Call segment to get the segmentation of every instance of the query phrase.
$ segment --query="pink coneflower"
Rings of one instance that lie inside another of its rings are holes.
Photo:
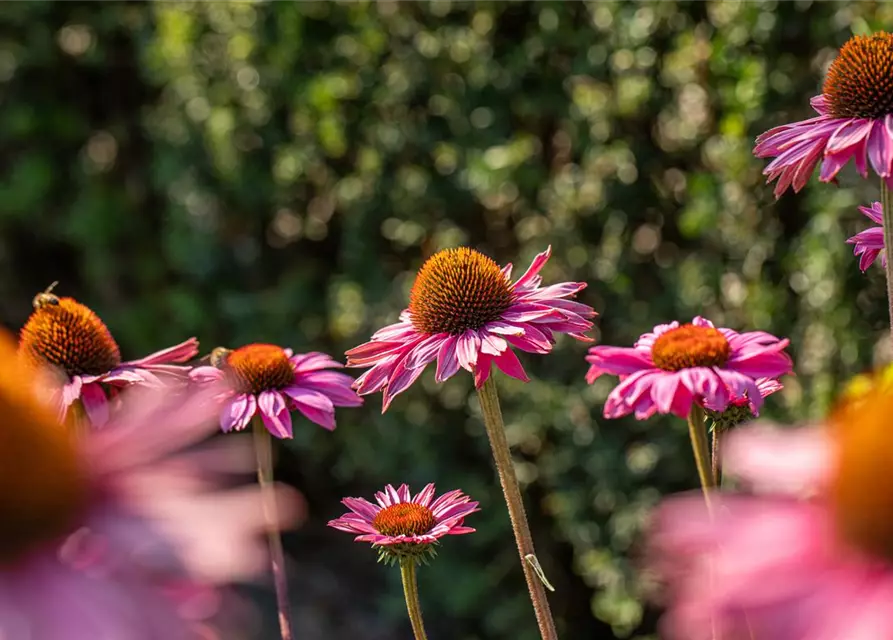
[[[184,395],[184,386],[132,387],[119,394],[120,410],[110,420],[108,429],[81,431],[77,440],[56,418],[53,411],[33,393],[32,369],[17,361],[13,337],[0,332],[0,519],[3,523],[0,550],[0,638],[46,640],[95,640],[102,637],[135,640],[197,640],[199,634],[184,617],[195,615],[195,597],[220,584],[256,575],[265,560],[259,540],[265,525],[256,491],[242,488],[222,490],[220,475],[232,461],[234,451],[194,447],[216,429],[208,394]],[[279,492],[280,509],[294,517],[294,502]]]
[[[162,377],[187,379],[189,368],[171,363],[182,363],[194,357],[198,351],[198,341],[194,338],[137,360],[122,361],[119,347],[104,323],[91,309],[71,298],[59,298],[47,291],[33,298],[34,311],[20,332],[19,353],[27,363],[37,367],[52,367],[62,378],[51,386],[50,392],[63,420],[72,404],[80,400],[91,424],[102,427],[109,419],[109,402],[104,385],[114,389],[136,384],[160,386]]]
[[[845,242],[855,245],[853,254],[859,258],[859,267],[864,273],[880,255],[882,266],[886,266],[886,257],[883,253],[884,248],[883,217],[882,206],[880,202],[875,202],[869,207],[858,207],[862,213],[878,226],[866,229],[850,238]]]
[[[453,490],[435,499],[435,484],[428,484],[416,495],[412,496],[407,485],[403,483],[398,489],[388,484],[384,490],[375,494],[377,505],[362,498],[345,498],[342,502],[351,511],[327,524],[333,528],[350,533],[358,534],[354,541],[371,543],[377,548],[400,555],[421,552],[444,536],[472,533],[474,529],[463,525],[464,517],[478,510],[478,503],[473,501],[459,490]]]
[[[893,590],[893,480],[889,472],[893,446],[889,421],[893,406],[893,395],[874,393],[864,402],[835,413],[826,427],[777,430],[755,427],[731,433],[723,445],[725,469],[745,483],[753,495],[730,495],[710,515],[697,498],[672,498],[659,512],[652,541],[656,568],[668,584],[669,606],[662,637],[694,640],[710,638],[711,618],[717,625],[716,637],[770,640],[887,639],[893,626],[890,603]]]
[[[480,388],[489,376],[492,364],[508,375],[526,382],[528,378],[512,347],[528,352],[542,354],[550,352],[554,343],[554,333],[566,333],[581,341],[590,341],[583,333],[591,329],[595,311],[585,305],[568,299],[586,287],[585,283],[563,283],[542,287],[539,273],[552,254],[550,248],[536,256],[528,270],[514,283],[511,279],[512,264],[501,269],[492,259],[472,249],[459,248],[440,251],[427,260],[418,273],[411,291],[409,308],[400,313],[400,322],[383,328],[372,336],[372,340],[347,352],[348,367],[371,367],[354,382],[360,396],[383,390],[383,412],[387,409],[392,399],[411,385],[431,362],[437,361],[435,380],[446,381],[462,368],[474,374],[476,387]]]
[[[843,166],[852,158],[858,170],[865,178],[869,161],[877,174],[893,186],[893,34],[879,32],[871,35],[856,35],[846,42],[829,68],[822,94],[812,99],[811,104],[819,115],[803,121],[777,127],[759,136],[753,153],[759,158],[775,158],[764,170],[769,182],[778,179],[774,194],[778,197],[790,186],[797,192],[806,184],[816,165],[821,162],[820,181],[832,181]]]
[[[701,317],[695,317],[691,324],[681,325],[677,322],[655,326],[652,332],[642,335],[632,348],[598,346],[591,348],[586,359],[591,365],[586,379],[591,383],[604,373],[621,376],[621,382],[610,394],[604,408],[605,417],[614,418],[633,413],[640,419],[645,419],[657,412],[687,417],[694,402],[714,411],[724,411],[733,399],[747,398],[752,411],[757,415],[763,397],[756,383],[759,378],[776,378],[791,372],[792,362],[784,350],[790,343],[765,332],[739,333],[727,328],[715,328],[711,322]]]
[[[224,381],[223,395],[227,398],[220,417],[220,426],[224,432],[244,429],[255,415],[260,415],[268,431],[277,438],[293,438],[291,411],[298,410],[309,420],[329,430],[335,429],[335,407],[359,406],[363,402],[351,388],[353,379],[348,375],[330,370],[343,366],[325,354],[316,352],[294,355],[292,350],[269,344],[250,344],[234,350],[217,349],[212,356],[213,366],[196,367],[189,375],[200,383]]]

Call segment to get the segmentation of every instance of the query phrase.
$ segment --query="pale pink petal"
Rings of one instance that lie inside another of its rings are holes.
[[[278,438],[292,438],[292,421],[288,406],[282,393],[276,390],[268,390],[260,393],[257,399],[258,408],[265,427],[274,436]],[[300,403],[295,401],[300,411]],[[315,394],[324,397],[322,394]]]
[[[220,420],[221,429],[225,432],[233,430],[243,430],[250,422],[251,418],[255,415],[257,408],[257,404],[255,396],[250,394],[238,394],[227,401],[222,410]]]

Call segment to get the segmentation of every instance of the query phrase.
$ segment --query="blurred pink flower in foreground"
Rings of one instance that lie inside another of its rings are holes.
[[[119,347],[105,324],[91,309],[71,298],[59,298],[48,291],[34,297],[34,311],[20,332],[19,353],[28,364],[42,368],[51,368],[59,374],[59,378],[47,380],[48,390],[60,412],[60,419],[64,420],[71,405],[80,400],[92,426],[102,426],[109,420],[110,408],[104,385],[114,389],[135,384],[157,386],[163,385],[162,376],[169,385],[175,379],[186,380],[190,368],[172,363],[183,363],[198,354],[198,341],[194,338],[137,360],[122,362]]]
[[[893,36],[885,31],[868,35],[856,35],[846,42],[829,68],[822,93],[810,101],[818,116],[803,121],[779,126],[757,137],[754,153],[759,158],[774,158],[764,170],[769,182],[779,179],[774,192],[777,198],[791,186],[796,193],[805,186],[817,164],[821,163],[820,180],[826,182],[834,180],[838,172],[852,159],[861,176],[866,177],[869,161],[876,173],[893,187],[893,71]]]
[[[58,422],[51,409],[34,395],[30,368],[22,368],[11,336],[0,333],[0,522],[0,637],[18,640],[97,640],[101,638],[136,640],[184,640],[198,637],[198,629],[185,618],[197,615],[195,596],[213,595],[215,586],[256,576],[266,560],[261,536],[265,523],[256,488],[221,489],[219,476],[238,461],[239,449],[219,450],[193,447],[216,430],[209,392],[185,396],[183,386],[152,388],[133,387],[120,394],[120,407],[106,429],[84,431],[76,437]],[[288,522],[296,518],[296,504],[289,494],[279,492],[280,511]],[[213,614],[213,598],[210,611],[205,602],[201,617]]]
[[[475,529],[464,526],[464,518],[474,512],[479,511],[478,504],[458,490],[451,491],[435,499],[435,484],[429,484],[413,497],[405,483],[396,489],[388,484],[383,491],[376,493],[376,505],[362,498],[344,498],[342,502],[351,511],[327,524],[333,528],[350,533],[358,534],[354,541],[371,543],[376,547],[385,548],[398,554],[411,555],[425,551],[411,547],[428,547],[444,536],[472,533]]]
[[[655,326],[652,332],[642,335],[632,348],[599,345],[591,348],[586,359],[591,365],[586,379],[591,383],[605,373],[620,376],[620,383],[610,394],[604,408],[605,418],[617,418],[634,412],[636,418],[645,419],[657,412],[687,417],[694,402],[710,410],[723,412],[732,401],[746,399],[754,415],[758,415],[763,396],[756,383],[762,378],[776,378],[791,372],[792,360],[784,351],[790,342],[762,331],[741,333],[725,328],[715,328],[711,321],[696,316],[691,324],[681,325],[677,322]]]
[[[330,370],[344,366],[323,353],[293,354],[292,350],[269,344],[250,344],[234,350],[215,350],[212,359],[216,365],[197,367],[189,374],[194,381],[222,385],[225,403],[220,416],[220,425],[223,431],[241,430],[248,426],[255,415],[260,415],[268,431],[277,438],[293,438],[291,411],[298,410],[309,420],[329,430],[335,429],[335,406],[353,407],[362,405],[362,400],[351,388],[353,380],[349,375]]]
[[[566,282],[543,287],[539,273],[550,258],[551,247],[536,256],[527,271],[515,282],[511,281],[512,264],[501,269],[491,258],[465,247],[440,251],[427,260],[418,273],[412,288],[409,308],[400,313],[400,322],[382,328],[366,343],[347,351],[348,367],[372,367],[357,379],[355,387],[360,395],[383,391],[383,413],[394,397],[408,388],[431,362],[437,362],[435,380],[441,383],[456,374],[461,368],[473,373],[476,387],[480,388],[488,378],[493,364],[507,375],[526,382],[528,378],[512,347],[531,353],[543,354],[551,352],[555,333],[565,333],[581,341],[592,341],[584,335],[593,325],[588,319],[597,315],[593,308],[569,299],[586,287],[585,283]]]
[[[880,202],[875,202],[869,207],[858,207],[862,213],[878,226],[869,228],[849,238],[846,242],[854,245],[854,255],[857,257],[861,256],[859,262],[859,267],[864,273],[880,255],[882,265],[886,266],[886,258],[884,254],[883,219],[882,206]]]
[[[837,411],[825,427],[784,430],[755,426],[730,433],[722,445],[724,470],[742,482],[752,495],[715,495],[713,513],[709,515],[700,496],[670,498],[658,512],[651,541],[654,567],[667,584],[668,612],[663,622],[662,637],[683,640],[711,639],[711,619],[717,624],[716,638],[756,638],[760,640],[880,640],[893,637],[893,477],[890,473],[893,447],[889,418],[893,413],[893,395],[875,394],[863,403]]]

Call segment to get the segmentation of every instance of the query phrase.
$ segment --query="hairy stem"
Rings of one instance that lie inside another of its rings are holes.
[[[715,486],[714,478],[711,469],[710,455],[707,438],[704,410],[693,402],[688,418],[688,425],[692,448],[704,497],[708,510],[712,510],[711,492]]]
[[[416,576],[416,564],[414,558],[403,558],[400,562],[401,576],[407,609],[415,640],[427,640],[423,622],[418,592]]]
[[[253,419],[253,433],[257,462],[257,472],[264,514],[267,524],[268,540],[273,578],[276,597],[280,630],[282,640],[293,640],[289,611],[290,607],[289,602],[287,582],[284,565],[284,552],[280,535],[278,531],[278,519],[273,484],[272,441],[270,435],[259,416]]]
[[[535,551],[508,443],[494,379],[490,377],[478,391],[485,426],[489,439],[496,468],[508,510],[528,589],[534,609],[540,633],[543,640],[558,640],[544,585],[534,570],[534,564],[527,559],[531,556],[535,559]]]
[[[721,486],[722,479],[722,475],[720,463],[720,452],[719,448],[720,430],[719,425],[714,424],[711,434],[711,465],[713,485],[715,486]]]
[[[893,261],[889,248],[893,246],[893,194],[887,184],[886,178],[881,177],[881,196],[884,244],[884,250],[883,254],[886,260],[885,269],[887,285],[888,308],[891,326],[891,339],[893,339]]]

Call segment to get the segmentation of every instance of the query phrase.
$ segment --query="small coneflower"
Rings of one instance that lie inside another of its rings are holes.
[[[889,419],[893,409],[893,397],[888,389],[870,392],[856,404],[845,402],[822,427],[775,429],[758,425],[733,432],[724,444],[725,470],[747,486],[748,495],[724,494],[721,508],[708,513],[698,501],[687,498],[671,498],[659,512],[652,540],[655,567],[666,582],[669,604],[661,637],[685,639],[708,637],[711,619],[716,622],[717,637],[771,640],[816,640],[820,638],[889,638],[893,617],[889,604],[893,587],[893,477],[890,473],[893,445]]]
[[[775,190],[776,198],[791,186],[797,192],[805,186],[817,164],[821,163],[820,180],[827,182],[833,180],[840,170],[852,158],[859,173],[866,177],[869,164],[879,176],[893,187],[893,33],[880,32],[870,35],[856,35],[846,42],[830,66],[824,84],[822,94],[812,99],[811,103],[819,116],[778,127],[758,136],[754,152],[757,157],[773,159],[764,171],[769,181],[778,180]]]
[[[198,341],[194,338],[137,360],[123,361],[119,347],[108,328],[94,311],[72,298],[55,296],[50,292],[52,287],[33,299],[34,310],[20,333],[19,354],[25,363],[41,369],[50,368],[60,377],[58,386],[53,385],[51,393],[63,419],[72,405],[79,400],[93,426],[103,426],[109,419],[109,403],[104,384],[111,388],[120,388],[133,384],[160,385],[163,377],[187,378],[189,367],[175,365],[193,358],[198,352]]]
[[[17,360],[14,337],[0,332],[0,564],[0,638],[52,640],[90,640],[102,638],[197,640],[200,634],[185,617],[184,606],[194,608],[194,595],[228,582],[256,575],[264,563],[258,538],[266,527],[256,490],[222,488],[218,476],[233,458],[229,452],[194,447],[216,429],[209,398],[202,394],[185,395],[183,385],[127,388],[119,396],[121,411],[110,418],[109,429],[83,431],[76,438],[62,427],[53,410],[38,397],[29,379],[36,371]],[[294,503],[280,491],[280,508],[290,517],[295,515]]]
[[[757,416],[764,397],[756,383],[762,378],[777,378],[792,371],[792,360],[784,351],[790,342],[762,331],[741,333],[725,328],[716,328],[710,321],[696,316],[690,324],[681,325],[677,322],[655,326],[653,331],[642,335],[631,348],[603,346],[592,347],[586,360],[591,364],[586,380],[591,383],[605,373],[620,376],[621,382],[610,394],[604,408],[604,417],[615,418],[634,413],[636,418],[645,419],[656,413],[671,413],[685,419],[694,404],[716,411],[724,411],[733,399],[745,398],[753,414]]]
[[[478,504],[457,489],[435,498],[435,484],[429,484],[413,497],[407,485],[403,484],[398,488],[389,485],[375,495],[377,505],[362,498],[345,498],[342,502],[351,511],[328,523],[330,527],[356,535],[355,541],[371,543],[379,552],[379,560],[388,564],[400,563],[407,608],[416,640],[426,639],[422,620],[415,575],[416,565],[434,557],[439,540],[445,536],[471,533],[476,530],[464,525],[464,518],[478,510]]]
[[[241,430],[248,426],[254,416],[260,416],[267,430],[276,438],[289,438],[293,437],[291,412],[297,410],[311,421],[329,430],[336,428],[335,407],[354,407],[362,404],[362,400],[351,388],[354,379],[345,374],[331,370],[344,366],[323,353],[294,354],[291,350],[276,345],[254,343],[233,350],[217,349],[211,355],[212,366],[200,366],[191,370],[190,377],[200,383],[222,381],[226,400],[220,416],[220,425],[223,431]]]
[[[583,334],[593,326],[589,319],[597,315],[592,308],[569,299],[586,287],[585,283],[568,282],[542,287],[540,272],[552,254],[550,248],[536,256],[528,270],[516,281],[511,280],[512,265],[501,268],[489,257],[470,248],[445,249],[431,256],[418,272],[410,294],[410,305],[400,316],[400,321],[376,332],[370,341],[347,352],[347,367],[372,367],[357,379],[355,387],[360,395],[383,391],[383,412],[395,396],[404,391],[419,377],[429,363],[436,362],[435,380],[442,383],[463,369],[473,373],[478,389],[488,379],[492,365],[514,378],[527,381],[527,375],[512,348],[539,354],[551,352],[555,333],[565,333],[579,340],[591,341]]]
[[[878,226],[869,228],[849,238],[846,242],[854,245],[854,256],[859,257],[859,268],[864,272],[880,257],[882,266],[886,266],[886,258],[884,251],[883,214],[881,202],[875,202],[869,207],[860,206],[858,210]]]

